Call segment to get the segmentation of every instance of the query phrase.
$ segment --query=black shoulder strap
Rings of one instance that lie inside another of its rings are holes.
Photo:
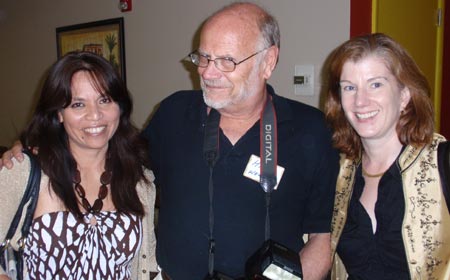
[[[445,141],[447,142],[441,142],[438,147],[438,166],[441,180],[441,184],[443,192],[449,213],[450,215],[450,141]]]
[[[23,273],[23,257],[22,259],[24,244],[24,239],[27,235],[30,228],[37,203],[40,185],[41,169],[38,161],[32,153],[28,151],[23,152],[30,158],[30,172],[26,188],[24,194],[8,230],[7,234],[4,241],[0,246],[1,251],[0,262],[3,269],[10,268],[10,256],[7,254],[3,255],[4,252],[9,252],[9,242],[15,234],[16,232],[24,210],[25,210],[24,222],[21,231],[21,237],[19,240],[19,250],[14,254],[16,259],[15,266],[15,275],[14,279],[22,279]],[[7,261],[9,265],[5,265]],[[10,272],[14,271],[12,268]]]
[[[41,171],[38,161],[32,153],[24,150],[24,154],[28,155],[30,162],[30,173],[27,185],[22,199],[15,215],[10,225],[9,229],[7,233],[6,239],[11,239],[14,235],[16,231],[22,215],[25,205],[29,202],[26,212],[25,219],[21,230],[22,236],[26,236],[28,233],[36,206],[38,196],[39,192]]]
[[[206,121],[204,139],[203,149],[203,153],[204,157],[208,164],[209,168],[209,183],[208,187],[209,191],[209,239],[208,262],[208,269],[209,275],[211,279],[216,279],[213,277],[214,273],[214,258],[215,251],[214,228],[214,221],[213,198],[214,187],[213,182],[213,169],[219,157],[219,135],[220,119],[221,115],[216,109],[211,108]]]
[[[215,164],[219,157],[219,127],[221,114],[216,110],[212,108],[211,109],[208,116],[206,121],[204,139],[203,149],[203,153],[204,157],[207,162],[209,167],[214,167]]]

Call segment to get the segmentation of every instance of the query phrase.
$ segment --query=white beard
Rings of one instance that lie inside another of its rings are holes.
[[[259,60],[252,69],[247,80],[245,81],[243,86],[239,90],[236,95],[232,96],[231,93],[226,98],[219,100],[215,100],[209,96],[215,94],[208,91],[205,84],[217,84],[217,80],[208,80],[206,83],[201,77],[201,85],[203,92],[203,98],[206,105],[217,110],[225,108],[231,105],[237,104],[251,96],[257,95],[257,89],[260,82],[259,75],[259,67],[260,65]]]

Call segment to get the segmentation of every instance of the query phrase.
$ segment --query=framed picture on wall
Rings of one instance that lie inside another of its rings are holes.
[[[102,56],[110,62],[122,77],[125,82],[126,80],[125,61],[124,38],[124,30],[123,17],[119,18],[116,18],[92,22],[60,27],[56,28],[57,50],[57,56],[59,58],[69,52],[74,51],[87,51],[95,53]]]

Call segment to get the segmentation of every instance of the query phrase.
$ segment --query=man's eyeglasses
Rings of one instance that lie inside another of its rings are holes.
[[[246,61],[260,53],[264,51],[269,48],[265,48],[253,54],[238,62],[234,62],[234,58],[230,57],[219,57],[214,59],[210,59],[210,57],[206,55],[199,53],[198,50],[197,50],[193,52],[188,55],[192,63],[193,63],[199,67],[206,68],[209,64],[210,60],[214,62],[216,68],[223,72],[231,72],[235,70],[236,66]]]

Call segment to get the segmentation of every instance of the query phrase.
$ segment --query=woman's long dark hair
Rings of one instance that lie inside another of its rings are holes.
[[[51,186],[56,195],[61,199],[68,210],[77,215],[81,216],[72,181],[77,164],[69,148],[68,137],[63,125],[58,119],[58,112],[71,104],[72,100],[72,78],[75,73],[83,71],[89,74],[95,88],[102,94],[109,97],[120,106],[120,118],[118,128],[109,142],[106,161],[108,170],[112,170],[111,190],[112,200],[118,212],[132,213],[140,216],[144,215],[144,209],[136,190],[136,184],[141,180],[147,181],[144,175],[143,166],[148,166],[148,159],[147,146],[130,120],[132,105],[131,98],[122,80],[109,62],[101,57],[89,52],[72,52],[59,59],[50,69],[42,89],[36,108],[29,125],[21,135],[21,142],[28,147],[38,147],[39,151],[38,156],[42,169],[49,178]]]

